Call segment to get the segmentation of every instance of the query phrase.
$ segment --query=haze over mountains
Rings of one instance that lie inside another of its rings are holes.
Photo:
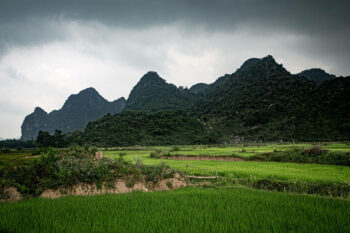
[[[125,109],[124,115],[115,119],[111,116],[103,119],[103,127],[94,128],[89,126],[89,135],[98,135],[100,143],[102,135],[108,132],[109,136],[108,142],[112,142],[112,137],[120,137],[121,131],[128,130],[128,126],[121,122],[128,118],[145,122],[147,118],[153,119],[158,128],[162,128],[162,123],[159,123],[160,116],[163,120],[164,115],[137,115],[128,111],[133,110],[146,112],[171,111],[181,110],[187,112],[187,116],[182,112],[178,118],[179,122],[192,122],[188,117],[199,120],[203,129],[196,128],[196,132],[203,132],[196,137],[198,142],[207,143],[212,142],[215,134],[218,141],[231,141],[237,138],[249,138],[253,140],[265,140],[290,139],[306,140],[325,139],[341,140],[345,138],[350,138],[350,105],[350,78],[336,78],[320,69],[314,69],[306,70],[296,75],[291,74],[281,65],[276,63],[272,56],[268,56],[262,59],[254,58],[247,60],[234,74],[227,74],[219,78],[212,84],[199,83],[188,89],[169,84],[155,72],[149,72],[143,76],[131,92],[127,101],[121,98],[113,102],[108,102],[92,88],[81,91],[79,94],[70,96],[62,108],[48,114],[42,109],[37,107],[34,112],[26,117],[22,126],[22,139],[35,139],[40,129],[52,133],[57,129],[67,132],[84,128],[90,121],[94,121],[108,113],[115,114]],[[188,127],[179,126],[176,130],[177,143],[187,143],[177,138],[181,138],[181,127],[184,127],[185,134],[191,131]],[[164,126],[168,131],[176,125],[175,116],[170,114],[173,118],[171,126]],[[138,136],[148,141],[156,135],[151,134],[147,136]],[[129,138],[123,142],[136,143]],[[108,126],[116,130],[108,131]]]

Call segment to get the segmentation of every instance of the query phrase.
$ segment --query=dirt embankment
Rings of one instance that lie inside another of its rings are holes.
[[[245,160],[239,157],[233,156],[186,156],[180,155],[178,156],[164,156],[160,157],[163,159],[180,160],[207,160],[224,161],[237,161],[235,162],[241,161],[245,161]]]
[[[176,189],[188,186],[187,181],[176,172],[174,178],[164,179],[155,184],[152,182],[137,182],[133,185],[129,185],[128,181],[124,180],[117,180],[112,183],[103,183],[102,185],[83,183],[77,184],[70,187],[62,187],[56,190],[52,189],[48,189],[41,193],[40,197],[45,198],[49,198],[53,199],[71,195],[84,196],[88,196],[106,194],[112,194],[129,193],[135,191],[149,192],[152,191],[159,191]],[[22,195],[19,193],[15,187],[8,187],[4,189],[3,195],[3,199],[0,199],[0,201],[17,201],[22,199]]]
[[[0,202],[4,202],[5,201],[7,202],[18,201],[22,199],[22,197],[21,193],[19,193],[16,187],[5,187],[1,195]]]

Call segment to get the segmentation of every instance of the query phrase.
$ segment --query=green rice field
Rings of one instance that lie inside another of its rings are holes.
[[[54,200],[46,199],[35,199],[13,203],[0,203],[0,232],[60,232],[64,233],[111,232],[326,232],[339,233],[350,232],[350,202],[341,200],[320,198],[320,197],[271,192],[241,188],[229,189],[225,188],[217,189],[187,188],[179,190],[163,192],[143,193],[138,192],[129,194],[93,196],[87,197],[68,197]]]
[[[345,166],[310,164],[284,163],[278,162],[235,161],[195,160],[181,160],[161,159],[151,158],[150,153],[156,151],[161,151],[165,153],[176,154],[180,154],[186,156],[204,155],[211,156],[228,156],[232,155],[249,156],[267,152],[289,150],[295,148],[310,148],[312,144],[269,144],[262,146],[249,146],[219,147],[197,146],[162,147],[118,148],[111,149],[103,152],[106,157],[115,158],[119,157],[119,154],[125,154],[125,159],[135,162],[140,161],[149,165],[154,164],[165,163],[176,169],[184,172],[187,170],[186,165],[189,165],[188,172],[194,175],[214,175],[218,170],[218,175],[223,176],[227,176],[241,178],[273,178],[281,180],[317,182],[350,182],[350,167]],[[327,144],[322,147],[331,151],[345,151],[350,150],[350,145],[346,144]],[[238,152],[243,150],[245,152]]]

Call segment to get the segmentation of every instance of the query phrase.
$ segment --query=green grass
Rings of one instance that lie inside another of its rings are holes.
[[[85,197],[68,197],[54,200],[44,199],[35,199],[13,203],[0,203],[0,232],[72,232],[76,233],[83,232],[170,232],[323,232],[342,233],[350,231],[350,202],[340,200],[272,192],[260,191],[242,188],[230,189],[210,189],[189,188],[180,190],[164,192],[121,194],[117,195],[108,195]]]
[[[311,144],[267,144],[259,146],[255,145],[243,145],[237,144],[237,145],[225,147],[211,146],[176,146],[177,150],[174,150],[175,147],[171,146],[165,147],[142,147],[110,148],[109,147],[110,151],[104,151],[108,153],[113,152],[126,152],[129,154],[138,155],[142,155],[158,150],[164,153],[170,153],[170,155],[205,156],[229,156],[236,155],[244,157],[248,157],[262,153],[272,152],[276,150],[279,151],[284,151],[298,148],[299,149],[309,148],[315,145]],[[332,151],[350,151],[350,145],[342,143],[335,143],[331,144],[320,145],[325,149]]]
[[[8,153],[0,153],[0,167],[5,166],[17,166],[21,164],[30,164],[34,159],[35,161],[35,157],[32,157],[31,153],[33,152],[29,151],[23,150],[24,151],[19,151]]]
[[[158,159],[150,158],[149,154],[152,150],[147,150],[143,151],[125,151],[126,155],[126,160],[133,161],[141,160],[146,164],[150,165],[155,164],[159,164],[163,162],[169,165],[173,168],[182,171],[186,171],[186,164],[190,164],[189,174],[200,175],[214,175],[217,168],[219,175],[228,176],[234,176],[240,178],[247,178],[251,177],[258,178],[274,178],[282,180],[321,182],[350,182],[350,167],[330,165],[310,164],[285,163],[275,162],[256,162],[252,161],[236,162],[194,160],[190,161],[182,160]],[[105,156],[113,158],[118,157],[118,151],[104,151]],[[210,170],[212,172],[206,172],[197,168]]]

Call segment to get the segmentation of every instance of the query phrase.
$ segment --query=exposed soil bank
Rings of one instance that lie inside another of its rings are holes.
[[[225,161],[245,161],[245,160],[239,157],[231,156],[185,156],[182,155],[178,156],[164,156],[160,157],[163,159],[180,160],[208,160]]]
[[[2,202],[8,202],[17,201],[22,199],[22,197],[21,193],[19,193],[16,187],[5,187],[3,191],[1,196],[2,196],[0,200]]]
[[[40,198],[49,198],[53,199],[71,195],[82,196],[86,196],[106,194],[112,194],[129,193],[135,191],[140,191],[145,192],[156,191],[171,190],[180,188],[188,186],[187,181],[176,172],[174,178],[165,179],[161,180],[157,183],[149,182],[137,182],[132,185],[126,180],[117,180],[113,182],[109,183],[104,182],[102,185],[84,183],[80,183],[69,187],[62,187],[58,189],[48,189],[41,193]],[[22,199],[22,195],[19,193],[15,187],[9,187],[4,189],[4,199],[1,199],[1,201],[17,201]]]

